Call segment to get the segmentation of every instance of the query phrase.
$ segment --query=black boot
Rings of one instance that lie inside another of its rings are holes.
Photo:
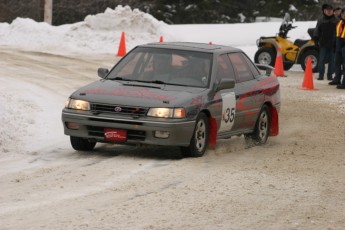
[[[338,84],[336,88],[339,89],[345,89],[345,84],[339,84],[339,86]]]
[[[329,85],[339,85],[341,83],[337,81],[332,80],[334,81],[329,82]]]

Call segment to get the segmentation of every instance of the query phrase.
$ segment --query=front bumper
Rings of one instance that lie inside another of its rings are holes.
[[[110,142],[105,139],[104,130],[106,128],[110,128],[122,130],[126,130],[127,134],[127,140],[120,143],[125,144],[144,144],[170,146],[189,146],[195,127],[195,120],[183,120],[173,119],[169,120],[156,118],[149,118],[145,117],[141,118],[134,118],[126,116],[116,116],[103,114],[95,115],[91,113],[82,111],[78,111],[67,109],[63,109],[62,114],[62,120],[64,128],[64,132],[66,135],[85,138],[99,142]],[[155,131],[168,132],[169,136],[166,138],[159,138],[155,136]],[[79,125],[77,129],[72,129],[67,127],[68,122]]]

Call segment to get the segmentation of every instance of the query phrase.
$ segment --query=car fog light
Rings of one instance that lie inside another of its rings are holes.
[[[66,122],[66,125],[68,129],[72,129],[75,130],[79,129],[79,124],[72,122]]]
[[[168,131],[155,131],[155,134],[154,134],[156,138],[168,138],[170,134]]]

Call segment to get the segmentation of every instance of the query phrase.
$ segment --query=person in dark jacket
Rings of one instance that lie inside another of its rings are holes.
[[[341,9],[340,20],[337,24],[336,27],[336,39],[335,60],[335,76],[333,80],[334,81],[329,82],[329,85],[337,85],[337,88],[341,89],[345,89],[345,59],[345,8]],[[341,77],[343,74],[343,79],[341,83]]]
[[[336,7],[334,10],[334,14],[336,18],[340,20],[341,18],[340,19],[341,10],[343,10],[339,7]]]
[[[334,72],[334,50],[336,25],[338,20],[334,15],[332,6],[328,4],[323,4],[322,7],[323,16],[319,19],[318,19],[313,38],[317,46],[319,46],[319,59],[318,68],[319,76],[317,80],[323,80],[325,72],[325,65],[328,60],[327,77],[328,80],[332,80],[332,76]]]

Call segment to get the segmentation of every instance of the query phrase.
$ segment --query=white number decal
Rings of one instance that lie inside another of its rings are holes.
[[[219,131],[228,131],[232,128],[235,118],[236,105],[235,94],[234,92],[229,92],[231,93],[224,93],[221,95],[222,99],[222,115],[220,127]]]

